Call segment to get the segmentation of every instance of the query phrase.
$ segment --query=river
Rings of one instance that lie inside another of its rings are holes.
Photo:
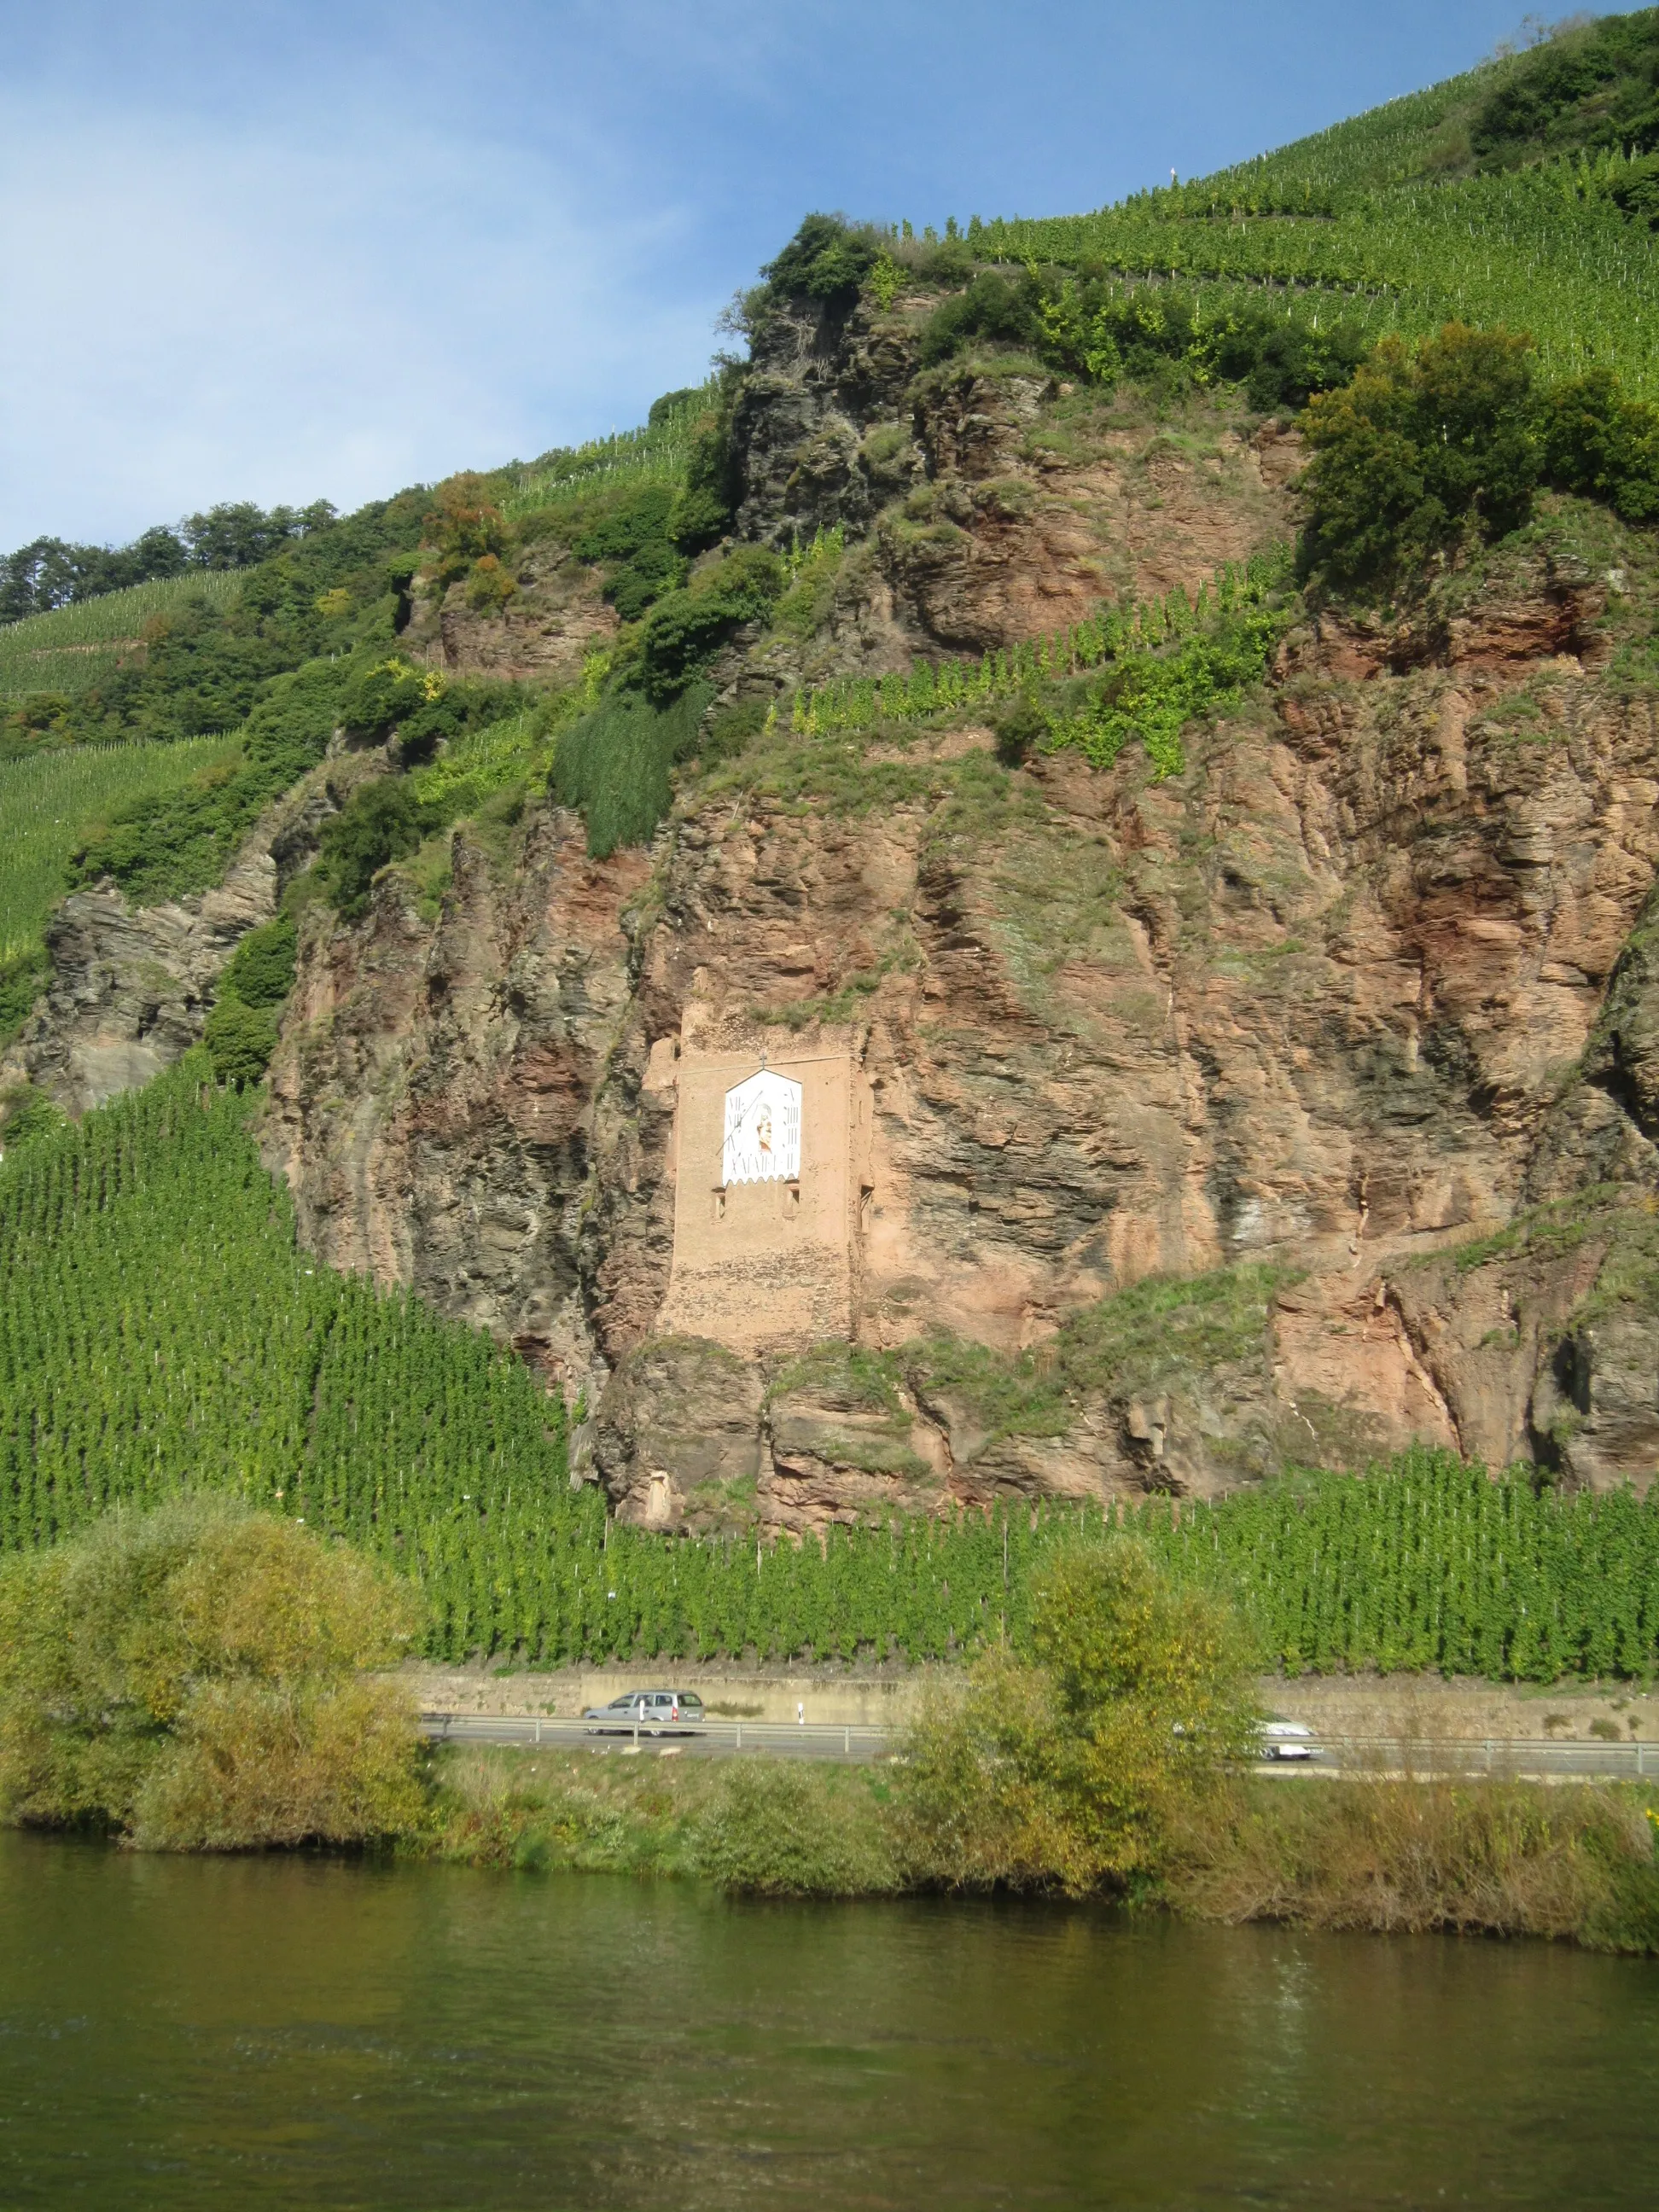
[[[912,1903],[828,1906],[726,1902],[692,1887],[288,1858],[177,1860],[0,1833],[0,2206],[376,2208],[732,2212],[732,2208],[1183,2207],[1651,2206],[1659,2147],[1659,1964],[1596,1958],[1540,1944],[1326,1936],[1204,1927],[1035,1905]]]

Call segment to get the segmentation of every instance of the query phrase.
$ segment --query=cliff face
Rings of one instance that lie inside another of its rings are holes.
[[[1659,856],[1659,738],[1649,694],[1613,666],[1626,579],[1563,526],[1445,589],[1411,625],[1322,622],[1290,635],[1263,701],[1187,738],[1188,772],[1158,785],[1136,748],[1103,774],[1066,754],[1000,767],[986,728],[757,747],[690,784],[653,850],[592,861],[574,816],[532,809],[505,855],[457,832],[453,888],[430,926],[393,870],[356,931],[310,916],[265,1131],[313,1247],[510,1338],[589,1414],[578,1441],[625,1514],[667,1525],[785,1527],[999,1492],[1218,1492],[1296,1460],[1350,1465],[1418,1435],[1496,1462],[1535,1457],[1575,1481],[1646,1480],[1659,1448],[1659,985],[1650,906]],[[885,322],[775,329],[743,400],[746,533],[781,541],[839,522],[854,542],[804,623],[727,657],[727,695],[1052,630],[1107,595],[1167,590],[1289,533],[1295,441],[1203,401],[1161,422],[992,364],[918,375],[903,303]],[[757,1052],[776,1038],[849,1050],[872,1099],[871,1157],[855,1251],[854,1341],[762,1359],[661,1332],[673,1241],[673,1128],[681,1050]],[[464,666],[489,659],[445,609],[444,647]]]

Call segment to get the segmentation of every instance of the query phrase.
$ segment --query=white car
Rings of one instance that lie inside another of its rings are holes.
[[[1256,1731],[1261,1756],[1266,1759],[1285,1760],[1309,1760],[1322,1755],[1311,1730],[1302,1724],[1280,1721],[1267,1721],[1259,1724]]]

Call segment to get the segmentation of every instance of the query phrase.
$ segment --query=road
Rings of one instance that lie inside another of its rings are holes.
[[[872,1763],[899,1755],[898,1733],[872,1726],[708,1721],[680,1735],[593,1735],[580,1719],[550,1717],[534,1718],[427,1711],[421,1716],[423,1730],[434,1741],[634,1752],[680,1751],[697,1757],[761,1753],[850,1763]],[[1256,1771],[1280,1775],[1336,1771],[1397,1775],[1487,1775],[1558,1779],[1580,1777],[1659,1779],[1659,1745],[1498,1739],[1411,1741],[1389,1738],[1334,1737],[1319,1741],[1316,1759],[1267,1761]]]

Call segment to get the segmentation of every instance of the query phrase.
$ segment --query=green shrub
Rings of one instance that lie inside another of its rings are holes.
[[[396,656],[361,669],[346,685],[339,704],[340,724],[348,732],[366,739],[382,739],[399,724],[443,696],[444,679],[437,672],[418,668]]]
[[[843,313],[855,303],[860,285],[877,259],[878,248],[870,237],[852,228],[839,216],[814,212],[805,217],[793,240],[762,272],[773,292],[781,297],[805,297]]]
[[[670,485],[651,484],[617,495],[605,503],[572,540],[572,550],[580,561],[605,566],[605,595],[624,622],[637,621],[654,601],[683,582],[686,563],[671,533],[671,522],[677,511],[677,494]]]
[[[406,777],[379,777],[358,787],[340,812],[322,828],[315,878],[324,894],[343,919],[359,920],[367,912],[373,880],[381,869],[417,849],[430,826],[413,787]]]
[[[1452,322],[1412,352],[1395,337],[1383,340],[1347,386],[1313,398],[1301,421],[1314,457],[1302,480],[1306,522],[1303,556],[1306,572],[1329,586],[1385,585],[1440,552],[1467,528],[1490,538],[1527,520],[1540,477],[1541,455],[1534,427],[1530,339],[1505,331],[1478,331]]]
[[[42,945],[31,945],[0,957],[0,1038],[8,1036],[25,1019],[51,974],[51,962]]]
[[[268,1008],[247,1006],[236,997],[222,994],[208,1014],[203,1036],[216,1080],[240,1091],[261,1082],[278,1039],[278,1019]]]
[[[740,546],[697,577],[689,587],[672,593],[654,605],[643,625],[641,641],[641,678],[646,695],[655,707],[665,707],[692,681],[740,625],[765,617],[787,587],[787,570],[776,556],[758,546]]]
[[[1629,399],[1609,371],[1596,371],[1556,386],[1547,394],[1540,416],[1543,467],[1547,480],[1558,488],[1604,501],[1629,522],[1649,523],[1659,519],[1659,410],[1647,403]]]
[[[12,1158],[30,1143],[67,1127],[68,1118],[46,1095],[25,1084],[0,1092],[0,1153]]]
[[[416,1593],[358,1555],[288,1522],[248,1512],[224,1500],[177,1503],[143,1516],[118,1510],[72,1540],[0,1562],[0,1814],[24,1824],[114,1827],[149,1848],[241,1848],[318,1838],[347,1842],[394,1832],[418,1817],[415,1717],[405,1692],[359,1680],[360,1669],[391,1665],[411,1648],[421,1623]]]
[[[781,1896],[854,1896],[883,1893],[900,1887],[901,1877],[889,1825],[862,1775],[830,1778],[801,1763],[742,1759],[722,1765],[713,1797],[693,1828],[692,1860],[698,1872],[721,1889],[744,1893]]]
[[[701,760],[708,766],[739,757],[765,727],[769,704],[764,701],[752,698],[726,709],[715,717],[698,749]]]
[[[1028,691],[1019,694],[994,717],[996,757],[1003,765],[1012,768],[1020,766],[1048,733],[1048,719],[1035,694]]]
[[[965,289],[945,300],[931,317],[921,336],[919,356],[924,367],[943,362],[975,337],[1028,345],[1038,341],[1043,333],[1032,285],[1013,285],[994,272],[984,271],[975,276]]]
[[[284,913],[247,933],[239,944],[220,981],[220,995],[233,994],[251,1008],[276,1007],[288,997],[295,981],[297,931],[292,916]]]

